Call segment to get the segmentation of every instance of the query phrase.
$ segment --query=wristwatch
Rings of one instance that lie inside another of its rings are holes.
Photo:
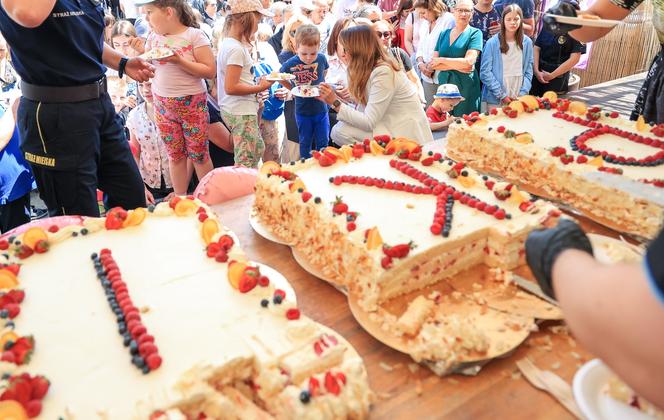
[[[332,105],[332,107],[337,113],[339,110],[341,105],[341,101],[339,99],[335,99]]]
[[[129,60],[128,58],[124,57],[120,59],[120,60],[118,68],[118,76],[119,78],[123,78],[125,71],[127,63]]]

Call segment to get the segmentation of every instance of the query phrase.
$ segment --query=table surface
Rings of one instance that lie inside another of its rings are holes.
[[[577,369],[593,357],[568,335],[550,332],[549,327],[560,323],[546,323],[510,356],[491,361],[474,377],[455,375],[441,378],[422,366],[413,373],[408,366],[414,363],[409,356],[385,346],[363,330],[353,317],[344,295],[333,287],[302,269],[293,258],[289,247],[268,241],[253,231],[249,223],[249,215],[254,197],[249,195],[213,207],[222,222],[236,233],[244,250],[252,260],[269,265],[285,276],[296,291],[300,308],[305,315],[337,331],[351,343],[363,358],[368,370],[370,384],[377,397],[371,413],[371,419],[426,419],[443,418],[466,419],[492,418],[529,419],[563,419],[574,417],[548,394],[534,388],[519,373],[515,363],[526,355],[541,369],[553,371],[570,383]],[[580,220],[585,231],[616,236],[611,231],[587,220]]]

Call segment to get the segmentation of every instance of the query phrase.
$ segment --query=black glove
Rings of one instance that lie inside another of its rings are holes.
[[[576,12],[578,8],[568,1],[560,0],[555,6],[550,8],[545,12],[546,14],[543,18],[543,28],[557,35],[563,35],[571,31],[582,27],[579,25],[559,23],[554,17],[548,15],[557,15],[571,17],[578,17]]]
[[[555,228],[534,231],[530,233],[525,243],[526,255],[526,259],[529,266],[544,293],[555,299],[551,276],[554,263],[559,254],[566,249],[577,249],[593,255],[592,246],[587,236],[575,222],[567,219],[562,219]]]

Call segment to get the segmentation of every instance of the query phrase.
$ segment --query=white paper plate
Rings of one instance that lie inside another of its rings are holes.
[[[308,98],[314,98],[320,96],[320,92],[318,87],[312,86],[297,86],[291,90],[292,94],[299,97]]]
[[[564,24],[569,24],[592,27],[611,28],[619,24],[621,21],[614,20],[598,19],[586,19],[578,17],[574,17],[564,16],[552,14],[546,14],[555,18],[557,22]]]
[[[609,381],[614,375],[604,363],[600,359],[595,359],[588,362],[579,369],[575,375],[573,382],[573,393],[576,401],[583,416],[589,420],[652,420],[652,418],[639,410],[616,400],[605,394],[603,390]]]
[[[593,247],[593,252],[597,260],[605,264],[614,264],[622,262],[627,263],[634,263],[641,262],[643,258],[643,254],[644,250],[635,245],[630,244],[621,240],[602,235],[594,234],[590,233],[588,236]]]
[[[250,214],[249,221],[250,225],[255,232],[264,238],[270,241],[280,244],[289,246],[290,244],[282,240],[277,237],[268,229],[262,224],[260,220],[254,212],[253,209]]]
[[[139,57],[147,61],[158,60],[169,57],[174,55],[174,52],[168,48],[156,47],[140,55]]]
[[[271,81],[287,81],[294,80],[295,76],[291,74],[287,73],[277,73],[275,76],[269,75],[266,78],[266,80]]]

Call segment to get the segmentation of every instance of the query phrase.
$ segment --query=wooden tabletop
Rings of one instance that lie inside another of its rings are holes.
[[[249,195],[213,207],[223,223],[236,233],[244,250],[252,260],[271,266],[285,276],[296,291],[299,307],[305,315],[337,331],[351,343],[363,358],[368,370],[370,384],[377,397],[371,413],[371,419],[436,419],[440,418],[461,419],[495,418],[524,419],[565,419],[574,417],[548,394],[534,388],[519,374],[515,362],[527,355],[541,369],[553,371],[571,384],[575,372],[584,363],[593,357],[577,345],[575,340],[566,334],[554,333],[548,328],[561,323],[545,323],[540,325],[540,331],[535,333],[509,357],[491,361],[475,376],[453,375],[441,378],[422,366],[413,373],[414,363],[409,356],[387,347],[365,332],[353,318],[344,295],[333,287],[303,270],[293,258],[289,247],[268,241],[254,232],[249,223],[249,215],[254,197]],[[606,234],[607,230],[592,225],[587,230]]]

